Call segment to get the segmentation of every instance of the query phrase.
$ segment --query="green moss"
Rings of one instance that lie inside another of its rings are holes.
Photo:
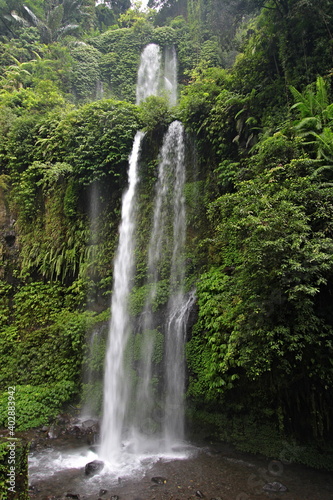
[[[137,315],[143,311],[146,301],[149,295],[153,290],[154,296],[152,307],[152,311],[155,312],[162,306],[166,304],[169,296],[169,280],[161,280],[156,283],[152,284],[147,284],[140,287],[133,287],[130,297],[129,308],[131,315]]]
[[[136,362],[140,361],[144,361],[145,352],[144,347],[146,342],[153,345],[152,361],[156,365],[161,362],[163,358],[164,342],[164,336],[157,330],[148,330],[144,332],[139,334],[133,335],[129,338],[126,354],[126,358],[128,363]]]
[[[16,430],[21,431],[26,430],[47,424],[51,419],[55,417],[65,402],[69,400],[73,393],[74,387],[74,382],[64,380],[51,386],[47,385],[34,386],[30,385],[23,386],[17,385],[15,393],[16,423]],[[7,417],[7,407],[8,395],[5,391],[0,398],[0,425],[5,426]]]

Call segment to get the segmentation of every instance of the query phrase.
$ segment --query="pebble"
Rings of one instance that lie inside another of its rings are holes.
[[[158,476],[151,478],[151,481],[157,484],[165,484],[167,482],[166,478]]]

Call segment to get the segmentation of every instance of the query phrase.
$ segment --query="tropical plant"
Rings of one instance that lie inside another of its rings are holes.
[[[24,4],[21,9],[22,15],[13,10],[11,13],[11,17],[18,23],[24,26],[35,26],[39,30],[42,42],[45,43],[50,43],[60,39],[69,34],[73,34],[78,30],[79,26],[78,20],[80,19],[81,15],[80,9],[83,5],[83,0],[63,0],[65,1],[57,0],[55,2],[47,1],[44,6],[45,10],[43,19],[37,16],[28,6]]]
[[[12,56],[11,56],[15,63],[16,64],[6,67],[4,74],[1,78],[1,84],[4,89],[9,90],[18,90],[24,87],[27,82],[31,81],[31,71],[29,71],[31,65],[27,62],[22,62],[22,63]]]
[[[296,102],[291,108],[297,110],[299,117],[294,122],[294,129],[296,133],[305,139],[304,144],[312,147],[314,153],[318,159],[323,159],[333,165],[333,133],[332,129],[333,123],[333,104],[329,100],[329,91],[328,86],[323,78],[319,75],[314,85],[310,85],[301,93],[295,87],[291,86],[290,90]]]

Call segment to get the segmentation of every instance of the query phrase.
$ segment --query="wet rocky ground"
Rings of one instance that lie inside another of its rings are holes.
[[[129,477],[110,478],[106,475],[86,476],[84,466],[62,469],[45,478],[30,478],[30,500],[51,500],[60,499],[93,500],[189,500],[202,498],[213,500],[333,500],[333,476],[330,472],[321,471],[294,464],[238,452],[232,446],[220,444],[191,447],[190,457],[186,459],[159,459],[154,463],[147,464],[147,469]],[[43,438],[35,441],[33,453],[35,457],[49,449],[53,450],[62,449],[69,444],[74,447],[82,444],[82,438],[86,442],[90,435],[86,428],[81,436],[77,430],[75,435],[70,437],[45,434]],[[43,460],[39,462],[39,467],[42,471],[44,465]]]

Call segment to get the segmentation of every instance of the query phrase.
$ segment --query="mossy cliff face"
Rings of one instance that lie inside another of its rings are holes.
[[[7,187],[5,188],[0,188],[0,260],[1,264],[0,275],[1,279],[9,283],[13,281],[13,274],[10,270],[13,268],[18,257],[18,250],[17,233],[14,225],[15,221],[13,214],[10,211],[8,199]]]

